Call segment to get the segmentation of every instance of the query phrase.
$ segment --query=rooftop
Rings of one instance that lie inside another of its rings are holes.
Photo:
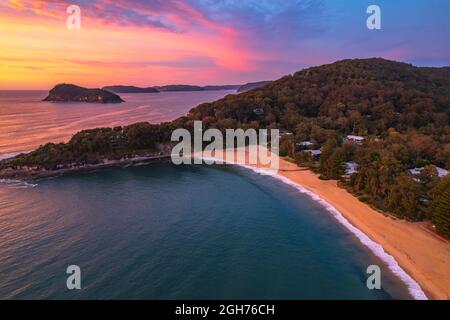
[[[345,163],[346,167],[345,173],[348,175],[351,175],[358,172],[358,164],[356,162],[352,161]]]
[[[363,141],[366,139],[362,136],[350,135],[348,135],[347,134],[346,139],[354,141]]]
[[[304,151],[310,153],[314,156],[318,156],[321,155],[322,151],[320,150],[306,150]]]
[[[449,172],[446,169],[435,166],[434,166],[436,169],[438,177],[442,178],[443,177],[447,176]],[[417,168],[409,169],[409,172],[413,175],[419,175],[424,169],[424,167],[415,167]]]
[[[313,144],[312,142],[308,141],[303,141],[296,144],[299,146],[312,146]]]

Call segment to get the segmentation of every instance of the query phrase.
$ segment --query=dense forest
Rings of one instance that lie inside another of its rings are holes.
[[[235,95],[229,95],[218,101],[202,104],[191,110],[188,115],[168,123],[156,125],[141,123],[123,127],[88,130],[77,133],[67,144],[48,144],[29,154],[2,163],[3,168],[10,166],[34,165],[50,167],[75,160],[96,161],[100,155],[112,158],[131,152],[157,149],[157,145],[169,141],[172,130],[180,127],[191,128],[194,120],[202,120],[205,128],[218,128],[222,130],[229,128],[278,128],[290,133],[282,136],[279,152],[302,166],[307,166],[320,174],[322,179],[338,179],[341,185],[365,201],[382,210],[403,218],[416,221],[425,219],[432,220],[441,233],[450,235],[450,177],[440,177],[436,168],[450,169],[450,68],[419,68],[408,64],[379,59],[359,60],[344,60],[332,64],[306,69],[284,77],[263,87]],[[298,144],[306,141],[321,153],[320,158],[314,158]],[[357,163],[358,169],[350,175],[346,174],[346,163],[350,161]],[[345,138],[348,134],[364,138],[357,142]],[[422,168],[417,174],[411,174],[411,168]]]

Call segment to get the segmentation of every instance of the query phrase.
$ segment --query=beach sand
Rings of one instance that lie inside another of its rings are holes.
[[[433,232],[426,223],[413,223],[382,214],[361,201],[344,189],[337,186],[337,182],[320,180],[317,175],[308,170],[301,170],[294,164],[280,158],[280,169],[279,174],[291,180],[318,195],[327,202],[334,206],[348,221],[374,241],[382,245],[385,251],[394,257],[402,268],[417,281],[430,299],[450,299],[450,243]]]
[[[450,242],[436,234],[431,228],[430,223],[415,223],[401,220],[379,212],[361,201],[345,189],[338,187],[337,181],[326,180],[320,180],[317,175],[312,172],[280,158],[278,174],[314,193],[333,206],[355,227],[361,231],[373,241],[381,245],[387,253],[393,256],[401,267],[415,280],[430,299],[450,299]],[[260,169],[267,169],[267,165],[257,165],[248,163],[248,159],[244,165],[256,167]],[[221,155],[213,154],[213,158],[226,159]]]

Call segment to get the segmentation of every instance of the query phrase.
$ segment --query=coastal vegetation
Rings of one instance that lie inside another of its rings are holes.
[[[67,143],[45,145],[32,152],[0,163],[0,170],[23,167],[55,168],[64,163],[100,161],[105,158],[114,159],[151,150],[157,152],[170,141],[171,132],[178,128],[192,129],[194,120],[201,120],[206,128],[231,129],[244,128],[280,128],[284,133],[280,142],[280,154],[294,159],[298,165],[308,167],[320,174],[322,179],[338,179],[340,184],[362,200],[382,210],[412,221],[431,220],[440,233],[450,236],[450,178],[439,173],[450,168],[450,68],[420,68],[408,64],[379,59],[359,60],[344,60],[332,64],[306,69],[244,93],[232,95],[211,103],[204,103],[191,110],[188,115],[167,123],[156,125],[141,123],[123,127],[86,130],[78,133]],[[357,163],[357,169],[350,173],[345,169],[348,162]]]

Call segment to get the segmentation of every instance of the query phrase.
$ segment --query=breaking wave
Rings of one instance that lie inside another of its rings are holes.
[[[5,185],[10,188],[16,189],[20,189],[33,188],[37,186],[37,184],[34,184],[19,180],[5,179],[0,179],[0,185]]]

